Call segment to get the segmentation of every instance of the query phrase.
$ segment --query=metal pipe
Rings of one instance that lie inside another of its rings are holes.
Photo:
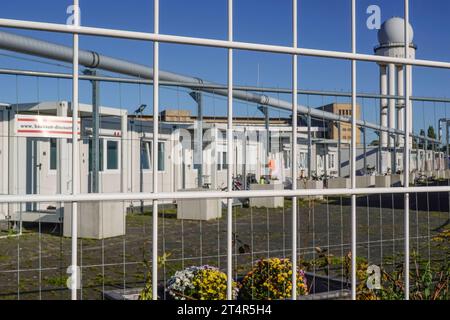
[[[392,170],[392,174],[396,174],[397,172],[397,141],[397,135],[393,135],[392,139],[394,139],[393,152],[393,159],[391,160]]]
[[[378,142],[378,148],[377,167],[378,165],[377,170],[378,174],[383,174],[383,159],[382,152],[383,152],[380,139],[381,139],[381,132],[378,132],[379,139]]]
[[[227,68],[228,74],[227,78],[228,82],[227,99],[227,160],[228,164],[227,177],[227,186],[229,192],[233,190],[232,186],[233,184],[232,176],[233,168],[233,159],[232,154],[233,150],[232,146],[233,138],[233,99],[234,95],[233,84],[233,49],[228,48],[228,55]],[[227,202],[227,300],[232,300],[233,296],[232,263],[233,254],[232,249],[233,224],[232,215],[232,207],[233,199],[228,197]],[[228,0],[228,41],[233,41],[233,0]]]
[[[198,188],[203,188],[203,94],[199,91],[194,91],[189,94],[194,100],[197,104],[197,114],[196,125],[194,126],[195,138],[196,144],[197,146],[196,151],[194,147],[194,163],[197,168],[197,184]]]
[[[387,83],[388,85],[387,66],[385,65],[380,65],[380,95],[384,97],[388,94]],[[388,105],[386,97],[380,100],[380,122],[381,126],[388,127]],[[383,148],[387,148],[388,134],[382,131],[379,141],[382,147]]]
[[[359,195],[384,194],[424,193],[434,192],[439,193],[450,192],[450,186],[420,186],[418,187],[392,188],[367,188],[345,189],[299,189],[295,190],[287,189],[283,190],[235,191],[196,191],[175,193],[171,192],[143,193],[108,193],[98,194],[88,193],[53,195],[15,194],[17,195],[0,195],[0,203],[7,203],[11,204],[16,203],[34,202],[38,203],[51,202],[79,202],[108,201],[135,201],[144,200],[148,201],[159,200],[207,199],[251,198],[278,197],[286,197],[290,198],[295,197],[324,196],[351,196],[352,194]]]
[[[139,119],[140,119],[139,124],[139,147],[140,153],[142,152],[144,145],[144,140],[145,136],[143,128],[143,123],[142,119],[143,113],[143,109],[139,114],[138,120]],[[140,158],[139,161],[139,192],[143,192],[144,188],[144,170],[143,163]],[[145,212],[144,203],[141,199],[140,204],[140,213],[143,215]],[[152,154],[154,154],[153,151],[153,147],[152,150]],[[152,145],[153,146],[153,142]]]
[[[100,122],[100,111],[99,113],[100,102],[99,81],[95,80],[91,80],[92,88],[92,113],[93,117],[92,122],[92,127],[93,137],[91,142],[92,150],[92,188],[92,192],[97,193],[99,192],[99,176],[100,166],[99,162],[100,148],[99,138]],[[89,69],[84,72],[88,75],[96,76],[96,70],[89,70]]]
[[[0,69],[0,74],[51,78],[72,79],[72,74],[67,73],[45,72],[27,70],[9,69]],[[108,82],[112,82],[153,85],[153,81],[145,79],[102,76],[96,76],[80,75],[78,80],[94,80]],[[227,87],[223,85],[199,83],[198,84],[170,81],[160,81],[160,86],[188,87],[194,89],[204,88],[215,89],[226,89]],[[254,86],[233,86],[236,90],[260,92],[273,93],[285,93],[289,94],[293,91],[288,88],[258,87]],[[298,94],[305,95],[331,96],[336,97],[351,97],[351,93],[345,92],[311,90],[297,89]],[[390,99],[403,100],[405,96],[393,95],[395,96],[370,93],[358,93],[357,98]],[[450,98],[445,98],[424,97],[416,96],[418,97],[411,96],[409,101],[418,101],[435,102],[450,103]]]
[[[404,155],[404,186],[405,188],[409,187],[409,169],[410,165],[409,161],[410,153],[410,143],[409,134],[412,130],[412,106],[409,97],[412,88],[411,66],[405,66],[406,71],[405,76],[405,115],[404,119],[406,136],[405,134]],[[410,223],[409,214],[409,193],[405,193],[404,198],[404,235],[405,239],[404,244],[404,284],[405,300],[409,300],[410,278],[409,271],[410,273],[410,232],[409,227]],[[405,51],[404,49],[405,58],[409,58],[410,47],[409,44],[410,31],[409,26],[409,0],[404,0],[404,13],[405,17],[404,22],[404,41]]]
[[[356,60],[352,60],[351,65],[351,81],[352,103],[352,118],[351,129],[352,133],[351,138],[351,153],[350,166],[351,170],[350,174],[351,180],[351,186],[352,190],[356,189],[356,132],[357,128],[356,115],[357,108],[356,86]],[[356,273],[357,266],[356,262],[357,258],[356,245],[357,240],[356,235],[357,230],[356,209],[356,195],[352,193],[351,198],[351,296],[353,301],[357,299],[356,284],[357,280]],[[352,18],[351,29],[352,53],[356,53],[356,4],[355,0],[352,0],[351,9],[351,20]]]
[[[342,161],[341,156],[341,123],[339,122],[337,122],[338,136],[338,176],[341,177],[341,165]]]
[[[57,32],[64,33],[106,37],[139,40],[192,45],[231,49],[256,51],[287,54],[295,54],[303,56],[323,57],[347,60],[352,60],[373,62],[389,64],[389,63],[409,65],[437,68],[450,69],[450,63],[448,62],[393,57],[377,56],[366,54],[353,53],[337,51],[302,48],[297,48],[282,46],[221,40],[170,35],[112,29],[88,27],[84,27],[68,28],[66,24],[59,24],[10,19],[0,19],[0,27]]]
[[[121,192],[127,193],[128,191],[128,147],[128,113],[123,113],[121,116]],[[132,172],[132,170],[129,171]]]
[[[450,123],[446,122],[446,149],[445,147],[446,153],[446,160],[445,162],[446,166],[446,170],[450,169],[449,168],[449,158],[450,154],[449,149],[449,124]]]
[[[308,177],[310,180],[312,176],[311,172],[312,166],[312,140],[311,121],[311,115],[309,112],[307,115],[308,139],[308,154],[307,158],[308,172]]]
[[[298,90],[298,56],[293,54],[292,59],[292,144],[291,151],[292,161],[291,165],[292,175],[292,189],[297,190],[297,140],[298,136],[297,127],[298,117],[297,113],[298,97],[296,93]],[[292,255],[292,288],[291,297],[293,301],[297,299],[297,236],[298,231],[297,220],[297,197],[293,197],[292,200]],[[293,47],[296,48],[298,43],[297,38],[297,0],[292,0],[292,23]]]
[[[0,48],[7,50],[29,54],[56,60],[70,62],[72,53],[69,47],[35,39],[4,32],[0,32]],[[84,66],[137,77],[149,80],[153,79],[154,74],[154,70],[146,66],[106,56],[94,52],[79,50],[79,62]],[[215,89],[219,85],[212,83],[203,81],[197,78],[189,77],[169,72],[160,71],[160,80],[168,82],[182,83],[184,87],[195,89],[201,89],[201,91],[220,95],[227,97],[228,93],[227,89]],[[243,101],[255,103],[259,105],[268,106],[292,112],[292,103],[262,94],[257,94],[241,90],[233,90],[233,97]],[[351,117],[345,117],[321,110],[298,105],[298,113],[303,114],[310,113],[312,117],[333,121],[351,122]],[[363,121],[357,119],[357,125],[366,127],[377,131],[390,132],[401,134],[404,133],[392,129]]]
[[[153,49],[154,80],[153,89],[153,177],[153,186],[152,193],[158,193],[158,177],[159,169],[158,171],[159,145],[159,81],[160,77],[159,62],[159,42],[155,41]],[[152,285],[152,296],[153,300],[158,300],[158,198],[153,199],[152,214]],[[154,30],[155,34],[159,34],[159,0],[154,0]]]
[[[409,132],[405,130],[407,134],[409,134],[409,138],[410,148],[411,149],[412,142],[412,138],[411,135],[413,132],[413,104],[411,99],[409,98],[409,118],[408,117],[409,125]],[[413,71],[411,66],[407,66],[409,67],[408,78],[409,89],[408,93],[409,97],[410,97],[413,93],[413,84],[412,80],[413,76]]]
[[[388,68],[389,70],[388,82],[389,84],[389,95],[395,95],[396,73],[396,68],[394,64],[389,64]],[[392,129],[396,129],[395,118],[396,109],[395,111],[396,104],[396,101],[393,99],[389,99],[388,116],[389,114],[389,128]],[[394,136],[391,135],[389,138],[389,146],[390,148],[394,148]]]
[[[404,100],[400,99],[398,100],[397,101],[397,129],[401,131],[405,131],[404,128],[404,119],[405,115],[404,110],[405,109]],[[400,96],[404,96],[404,75],[403,66],[397,66],[397,94]],[[400,137],[396,137],[398,138],[398,144],[401,148],[404,144],[404,140]]]
[[[367,170],[367,153],[366,136],[366,132],[365,128],[362,128],[361,131],[363,135],[363,145],[364,159],[363,164],[364,162],[364,172],[368,171]]]
[[[4,32],[0,32],[0,48],[17,52],[34,55],[50,59],[69,62],[71,59],[70,48],[48,42]],[[95,52],[80,50],[79,55],[79,62],[86,67],[105,70],[113,72],[145,79],[154,79],[154,70],[146,66],[102,55]],[[271,105],[280,107],[290,111],[292,110],[292,106],[290,102],[280,100],[264,95],[260,95],[243,91],[234,90],[234,98],[257,103],[265,106]],[[159,71],[160,80],[167,81],[173,81],[196,85],[204,83],[198,78],[184,76],[164,71]],[[218,94],[223,96],[227,96],[227,89],[215,89],[203,88],[203,91]]]
[[[78,139],[79,139],[78,129],[79,86],[78,88],[79,82],[78,78],[79,74],[79,38],[78,34],[73,34],[73,47],[71,51],[71,55],[73,68],[72,99],[72,195],[75,196],[79,193],[79,171],[78,173],[79,167],[78,161],[79,157]],[[72,300],[77,300],[77,293],[80,276],[78,273],[77,257],[78,229],[78,202],[72,202],[72,211],[71,232],[72,230],[71,249],[72,279],[71,296]],[[77,27],[80,23],[79,0],[74,0],[74,26]]]

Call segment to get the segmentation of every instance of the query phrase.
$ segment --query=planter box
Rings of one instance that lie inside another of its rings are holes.
[[[327,277],[314,275],[310,273],[306,273],[307,282],[309,290],[309,294],[306,296],[299,296],[297,300],[351,300],[351,293],[346,283],[339,280]],[[107,291],[103,292],[105,300],[138,300],[139,295],[143,288],[133,288],[131,289],[122,289]],[[164,287],[160,284],[158,287],[158,293],[159,297],[164,297]],[[167,294],[165,298],[170,298]]]
[[[298,179],[297,182],[297,189],[324,189],[324,185],[323,181],[307,180]],[[298,198],[305,199],[315,199],[322,200],[323,198],[323,196],[303,196]]]
[[[177,201],[177,219],[188,220],[205,221],[213,219],[217,219],[222,217],[222,210],[221,199],[181,199]],[[209,191],[206,189],[197,188],[195,189],[187,189],[179,190],[180,192],[193,191]]]
[[[99,201],[95,201],[91,202],[78,202],[78,237],[92,239],[103,239],[125,235],[125,221],[126,209],[123,202]],[[64,208],[63,237],[71,237],[72,213],[72,206],[68,202]]]
[[[391,176],[385,175],[381,176],[375,176],[375,187],[378,188],[386,188],[391,187]]]
[[[105,300],[138,300],[139,295],[143,288],[134,288],[132,289],[128,289],[116,290],[106,291],[103,293]]]
[[[351,180],[348,178],[344,178],[338,177],[340,178],[329,179],[328,182],[328,189],[350,189],[351,187]]]
[[[356,179],[356,187],[359,188],[370,188],[375,186],[375,176],[357,176]]]
[[[138,300],[140,294],[143,289],[143,287],[139,287],[141,288],[129,288],[123,289],[109,290],[102,292],[102,299],[104,295],[104,300]],[[158,299],[162,299],[160,298],[164,296],[165,287],[161,284],[159,285],[158,286]]]
[[[280,208],[284,207],[284,197],[265,197],[261,198],[250,198],[250,207],[269,208]],[[250,184],[250,190],[284,190],[284,184],[277,182],[279,183],[263,184]]]
[[[311,273],[306,273],[307,282],[309,290],[309,294],[306,296],[302,296],[298,297],[298,300],[351,300],[351,292],[348,284],[340,280],[328,277],[315,275]]]

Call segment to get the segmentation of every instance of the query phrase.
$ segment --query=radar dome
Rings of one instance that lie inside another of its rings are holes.
[[[379,43],[383,45],[395,43],[405,43],[404,34],[404,25],[405,19],[398,17],[393,17],[384,22],[381,27],[378,33],[378,37]],[[412,27],[409,23],[409,43],[413,43],[414,32]]]

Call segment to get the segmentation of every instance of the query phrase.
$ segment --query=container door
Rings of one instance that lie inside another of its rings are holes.
[[[26,184],[27,194],[40,194],[40,176],[42,168],[42,164],[39,149],[41,141],[35,138],[27,138],[27,167]],[[27,203],[27,211],[38,211],[38,203]]]

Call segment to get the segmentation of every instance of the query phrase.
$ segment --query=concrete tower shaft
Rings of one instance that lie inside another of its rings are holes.
[[[378,33],[379,44],[375,47],[375,54],[381,56],[405,58],[405,32],[404,19],[399,17],[393,17],[383,23]],[[388,65],[380,65],[380,94],[385,95],[396,95],[400,96],[405,94],[405,66],[390,64]],[[385,125],[392,129],[404,131],[405,127],[405,101],[394,99],[380,99],[380,113],[381,125]],[[395,168],[394,161],[397,159],[390,159],[392,152],[388,152],[387,148],[404,147],[404,136],[397,135],[396,139],[392,136],[389,137],[385,134],[380,134],[380,145],[382,149],[381,162],[384,164],[380,166],[385,173],[389,163]],[[409,25],[409,58],[415,59],[417,47],[413,42],[414,38],[413,26]],[[407,120],[409,124],[411,134],[413,121],[412,114],[412,106],[410,103],[408,112],[409,116]],[[408,82],[410,95],[412,95],[412,72],[409,72],[409,77]],[[412,139],[409,139],[409,145],[412,146]]]

